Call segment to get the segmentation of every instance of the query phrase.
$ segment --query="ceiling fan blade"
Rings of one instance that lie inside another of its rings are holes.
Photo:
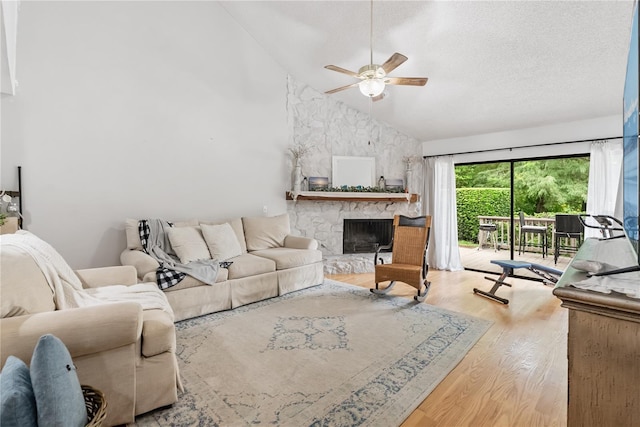
[[[405,56],[401,54],[396,52],[381,66],[385,72],[386,73],[388,74],[393,70],[403,63],[409,59]]]
[[[358,73],[349,70],[333,65],[326,65],[324,68],[335,71],[352,76],[353,77],[358,77]]]
[[[398,77],[392,77],[390,78],[385,78],[384,80],[386,84],[395,85],[403,85],[422,86],[426,85],[428,78],[420,78]]]
[[[326,91],[325,94],[332,94],[358,85],[361,82],[355,82],[355,83],[337,88],[332,90]]]

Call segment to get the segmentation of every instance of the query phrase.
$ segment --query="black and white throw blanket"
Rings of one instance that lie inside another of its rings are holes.
[[[142,245],[144,252],[148,254],[158,261],[160,266],[156,271],[156,277],[157,283],[160,289],[166,289],[176,285],[187,275],[189,275],[209,285],[214,285],[218,273],[219,263],[217,260],[203,260],[193,261],[186,264],[181,263],[171,246],[167,231],[166,230],[174,225],[169,222],[157,219],[139,220],[138,229]]]

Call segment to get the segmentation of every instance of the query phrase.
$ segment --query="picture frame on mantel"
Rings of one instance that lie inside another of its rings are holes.
[[[339,187],[345,186],[350,187],[355,187],[359,186],[366,187],[374,187],[376,177],[375,162],[375,157],[338,156],[332,156],[332,187]]]

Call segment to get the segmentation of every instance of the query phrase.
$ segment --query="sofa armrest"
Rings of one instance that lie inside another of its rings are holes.
[[[142,346],[141,350],[144,357],[151,357],[168,351],[175,352],[176,344],[176,337],[175,326],[173,322],[173,318],[163,311],[159,310],[143,310]]]
[[[157,270],[159,267],[159,263],[151,256],[139,250],[129,250],[127,249],[120,254],[121,265],[130,265],[136,268],[138,278],[142,280],[147,273]]]
[[[116,266],[96,268],[76,270],[75,273],[80,279],[84,288],[94,288],[112,285],[132,285],[137,283],[136,269],[132,266],[128,265],[126,266]]]
[[[307,249],[314,250],[318,248],[318,241],[312,238],[303,237],[299,236],[287,235],[284,241],[284,247],[288,248],[297,249]]]
[[[3,365],[9,355],[13,355],[29,363],[37,341],[42,335],[51,333],[61,339],[65,344],[73,358],[106,351],[136,343],[142,332],[143,315],[141,306],[133,302],[121,302],[73,309],[59,310],[0,319],[0,360]]]

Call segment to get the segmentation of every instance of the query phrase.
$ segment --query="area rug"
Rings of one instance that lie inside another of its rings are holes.
[[[238,426],[261,425],[292,426],[398,426],[461,360],[490,326],[491,322],[399,297],[374,295],[367,289],[326,279],[324,284],[232,310],[199,317],[177,323],[177,351],[184,391],[174,405],[137,417],[136,426]]]

